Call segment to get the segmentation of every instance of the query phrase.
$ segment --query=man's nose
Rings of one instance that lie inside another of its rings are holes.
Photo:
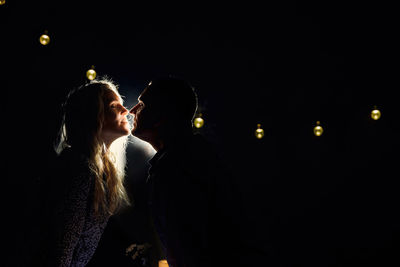
[[[129,113],[134,114],[136,114],[137,106],[136,104],[129,112]]]

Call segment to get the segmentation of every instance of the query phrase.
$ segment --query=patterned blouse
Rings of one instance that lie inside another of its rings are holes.
[[[93,207],[94,195],[94,177],[89,169],[87,162],[83,156],[75,153],[69,149],[61,154],[54,167],[53,176],[48,179],[48,198],[45,205],[47,222],[43,233],[45,240],[44,253],[42,256],[46,266],[84,266],[89,262],[95,251],[110,216],[106,214],[96,215]]]

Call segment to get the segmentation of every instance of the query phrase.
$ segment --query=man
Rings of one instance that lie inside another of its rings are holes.
[[[174,267],[211,266],[233,266],[229,262],[234,260],[235,246],[239,243],[238,238],[239,234],[233,227],[233,201],[238,199],[231,191],[231,179],[220,160],[217,152],[201,135],[193,134],[192,121],[197,109],[197,96],[192,87],[186,81],[176,78],[168,77],[152,81],[144,90],[138,98],[138,104],[131,109],[130,113],[134,115],[133,135],[151,144],[157,152],[150,162],[148,182],[150,190],[149,197],[149,203],[153,220],[169,265]]]

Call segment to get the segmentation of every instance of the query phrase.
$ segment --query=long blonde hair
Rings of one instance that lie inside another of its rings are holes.
[[[113,91],[122,102],[122,98],[118,91],[117,85],[109,79],[103,78],[104,79],[93,80],[86,84],[70,92],[64,105],[63,120],[59,136],[59,141],[55,148],[59,155],[65,147],[71,147],[86,156],[89,168],[95,178],[94,197],[94,209],[96,213],[104,212],[113,215],[122,205],[130,203],[124,184],[126,160],[126,148],[128,137],[124,136],[116,139],[107,149],[101,136],[103,126],[105,107],[105,92],[109,90]]]

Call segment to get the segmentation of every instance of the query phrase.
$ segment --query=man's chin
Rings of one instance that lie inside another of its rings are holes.
[[[140,139],[141,140],[146,142],[150,142],[151,138],[150,137],[149,132],[145,131],[142,131],[137,129],[133,129],[131,132],[132,136],[133,136]]]
[[[136,132],[137,132],[135,128],[134,127],[131,131],[131,135],[136,137]]]
[[[131,135],[140,139],[144,138],[143,137],[143,134],[142,136],[141,131],[136,128],[133,128],[131,131]]]

